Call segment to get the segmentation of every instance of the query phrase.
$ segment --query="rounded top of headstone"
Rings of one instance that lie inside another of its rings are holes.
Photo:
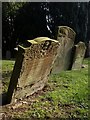
[[[75,32],[73,29],[67,26],[58,26],[58,32],[62,35],[64,35],[72,39],[75,38],[76,33]]]
[[[86,46],[84,42],[80,41],[77,45],[74,46],[79,47],[86,48]]]

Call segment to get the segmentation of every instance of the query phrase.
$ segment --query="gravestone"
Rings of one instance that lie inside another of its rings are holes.
[[[6,59],[10,59],[11,57],[11,53],[8,49],[6,52]]]
[[[14,68],[11,78],[7,94],[7,97],[8,103],[17,101],[17,100],[25,98],[31,95],[39,90],[40,90],[44,87],[48,80],[48,76],[49,76],[52,65],[54,62],[56,58],[57,54],[57,49],[59,45],[59,42],[55,40],[45,37],[41,37],[31,40],[27,40],[27,42],[23,45],[19,45],[18,48],[18,53]]]
[[[55,61],[54,65],[53,66],[52,73],[55,74],[60,73],[60,71],[64,70],[68,70],[70,65],[71,54],[72,48],[73,47],[76,33],[69,27],[65,26],[58,26],[57,30],[56,31],[56,39],[59,41],[60,45],[58,49],[58,55],[56,60]]]
[[[73,51],[73,60],[72,69],[75,70],[80,70],[81,69],[83,60],[85,55],[86,47],[85,43],[80,41],[77,45],[74,46]]]
[[[89,58],[90,56],[90,40],[89,42],[88,50],[89,54]]]

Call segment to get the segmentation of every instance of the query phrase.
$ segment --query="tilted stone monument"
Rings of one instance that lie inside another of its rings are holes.
[[[73,59],[72,64],[73,62],[72,67],[73,70],[77,69],[75,70],[80,70],[81,69],[83,60],[85,55],[86,47],[85,43],[80,41],[77,45],[74,46],[72,54],[73,54]]]
[[[60,45],[58,49],[58,55],[56,60],[55,61],[54,65],[53,66],[52,73],[55,74],[60,73],[60,71],[64,70],[68,70],[70,65],[71,54],[72,48],[73,47],[76,33],[75,34],[74,30],[69,27],[65,26],[58,26],[56,33],[56,38],[54,39],[57,39],[59,41]]]
[[[59,42],[55,40],[51,39],[47,37],[41,37],[31,40],[27,40],[26,44],[22,45],[19,45],[18,49],[18,53],[14,68],[10,81],[9,88],[8,87],[7,97],[8,103],[17,101],[18,100],[22,99],[31,95],[39,90],[40,90],[44,87],[48,80],[48,76],[49,76],[52,65],[54,62],[56,58],[57,54],[57,50],[59,46]]]

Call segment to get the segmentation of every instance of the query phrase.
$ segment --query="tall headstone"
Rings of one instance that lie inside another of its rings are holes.
[[[86,46],[85,43],[80,41],[77,45],[74,46],[73,51],[73,60],[72,69],[75,70],[80,70],[82,66],[82,64],[85,54],[86,50]]]
[[[27,40],[27,42],[22,46],[21,44],[18,48],[18,53],[14,68],[11,78],[7,94],[7,97],[8,103],[18,101],[16,100],[22,99],[26,97],[31,95],[39,90],[40,90],[44,87],[48,80],[48,76],[49,76],[52,65],[53,64],[55,60],[57,55],[57,51],[59,44],[59,42],[55,40],[45,37],[41,37],[31,40]]]
[[[65,26],[58,26],[57,30],[56,31],[56,38],[58,42],[59,40],[60,45],[58,49],[58,55],[56,60],[55,61],[54,65],[53,66],[52,73],[55,74],[59,73],[63,70],[68,70],[70,65],[71,54],[72,48],[73,47],[76,33],[75,34],[74,30],[69,27]]]

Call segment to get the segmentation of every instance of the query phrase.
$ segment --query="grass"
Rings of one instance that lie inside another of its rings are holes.
[[[3,60],[2,63],[2,80],[3,86],[2,87],[2,91],[5,92],[7,91],[9,85],[10,79],[13,69],[15,61],[13,60]]]
[[[17,118],[37,118],[41,119],[54,118],[66,118],[72,119],[77,118],[83,120],[88,117],[88,68],[87,66],[90,62],[88,62],[88,59],[85,59],[83,63],[85,66],[85,68],[83,68],[80,70],[78,70],[64,71],[59,74],[55,75],[50,75],[49,80],[43,93],[34,98],[34,102],[31,103],[26,106],[22,107],[23,110],[24,108],[24,112],[19,112],[20,108],[16,109],[18,110],[18,114],[17,116],[17,112],[14,111],[12,114]],[[10,77],[12,72],[12,69],[14,65],[14,61],[3,61],[2,63],[3,83],[4,81],[3,87],[4,85],[3,90],[4,92],[7,91],[8,86]]]

